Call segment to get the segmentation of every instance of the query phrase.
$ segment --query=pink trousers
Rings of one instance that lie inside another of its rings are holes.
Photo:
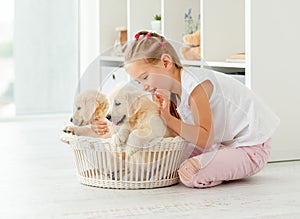
[[[245,146],[233,148],[227,148],[225,147],[218,150],[205,153],[192,157],[182,163],[178,171],[181,182],[186,186],[189,187],[205,188],[215,186],[220,184],[225,181],[235,180],[243,178],[248,177],[260,171],[264,167],[267,162],[268,158],[270,154],[271,146],[271,138],[265,142],[265,143],[253,146]],[[195,171],[195,166],[200,167],[200,168]],[[198,165],[193,165],[196,161]]]

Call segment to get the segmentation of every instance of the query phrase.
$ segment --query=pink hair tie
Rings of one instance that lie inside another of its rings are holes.
[[[148,40],[151,36],[151,34],[149,33],[148,34],[147,32],[146,37]]]
[[[166,45],[166,42],[162,42],[159,44],[163,47],[167,46]]]
[[[138,40],[140,36],[141,35],[137,33],[136,35],[135,33],[135,39]]]

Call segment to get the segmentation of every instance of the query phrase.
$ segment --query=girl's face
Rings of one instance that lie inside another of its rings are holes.
[[[172,76],[172,74],[167,66],[161,60],[157,63],[155,64],[151,63],[147,63],[143,60],[142,60],[127,64],[125,67],[125,69],[130,75],[133,78],[142,86],[144,90],[152,93],[156,92],[158,90],[167,90],[171,92],[172,92],[173,82],[174,84],[174,79]]]

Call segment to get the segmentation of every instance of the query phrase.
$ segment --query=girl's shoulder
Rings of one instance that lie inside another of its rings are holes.
[[[207,73],[206,72],[206,71],[201,68],[191,67],[184,67],[181,72],[181,84],[182,88],[185,92],[189,94],[200,84],[207,80],[211,80]]]
[[[181,77],[182,81],[191,81],[191,80],[198,84],[203,82],[206,80],[214,81],[216,78],[218,74],[218,72],[208,69],[200,67],[184,67],[181,74],[182,74]]]
[[[214,70],[208,68],[200,67],[194,67],[190,66],[188,67],[184,67],[183,69],[183,73],[186,73],[194,75],[198,77],[201,77],[211,75],[216,76],[214,75],[221,74],[221,72],[218,72]]]

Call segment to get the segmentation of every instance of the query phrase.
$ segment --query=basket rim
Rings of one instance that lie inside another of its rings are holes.
[[[127,146],[131,147],[128,145],[120,145],[120,147],[116,147],[111,144],[111,138],[101,138],[86,136],[79,136],[71,134],[65,134],[65,135],[61,137],[61,141],[70,145],[72,149],[95,149],[95,144],[100,145],[104,147],[108,147],[112,148],[115,147],[115,151],[117,152],[121,152],[122,147],[124,150]],[[143,151],[143,149],[149,150],[151,149],[155,151],[165,147],[167,147],[165,149],[169,148],[170,145],[173,145],[173,149],[175,149],[179,147],[181,147],[186,144],[186,140],[179,136],[174,136],[176,137],[163,137],[157,138],[152,141],[154,141],[153,145],[146,147],[142,148],[141,146],[141,151]]]
[[[109,142],[109,139],[112,139],[110,138],[92,137],[90,136],[83,136],[75,135],[71,133],[66,133],[62,136],[60,137],[71,140],[78,140],[82,139],[87,140],[98,142]],[[160,137],[155,139],[166,139],[174,141],[186,141],[180,136],[177,136],[173,137]]]

